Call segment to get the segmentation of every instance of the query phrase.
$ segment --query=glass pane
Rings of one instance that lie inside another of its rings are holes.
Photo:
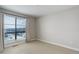
[[[4,18],[4,44],[5,44],[9,43],[14,42],[15,38],[15,17],[10,15],[6,15],[5,13]]]
[[[17,31],[17,40],[24,40],[26,37],[25,29],[26,27],[26,19],[21,17],[18,17],[17,20],[16,29],[17,27],[16,33]]]
[[[9,25],[4,25],[4,29],[14,29],[15,27],[15,25],[7,24]]]
[[[14,24],[15,26],[15,16],[9,15],[4,15],[4,24]]]
[[[26,24],[26,19],[21,17],[17,17],[17,25],[21,25],[22,27],[22,25],[25,26]]]

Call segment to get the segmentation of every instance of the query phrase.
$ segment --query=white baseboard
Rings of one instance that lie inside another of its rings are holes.
[[[79,53],[79,49],[70,47],[69,46],[58,43],[47,41],[49,40],[45,40],[37,39],[40,41],[45,42],[51,44],[53,44],[59,46],[70,49],[76,51],[78,51]]]

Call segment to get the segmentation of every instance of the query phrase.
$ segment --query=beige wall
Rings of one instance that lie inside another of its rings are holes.
[[[79,51],[79,7],[76,7],[71,9],[63,11],[62,11],[58,13],[49,15],[47,16],[41,17],[38,19],[37,20],[37,35],[38,39],[45,41],[46,41],[59,44],[64,45],[68,47],[73,48]]]

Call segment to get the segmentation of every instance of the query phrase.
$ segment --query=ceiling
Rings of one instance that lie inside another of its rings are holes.
[[[2,8],[13,11],[25,14],[28,15],[26,14],[38,17],[43,16],[54,13],[62,11],[76,6],[72,5],[1,5]]]

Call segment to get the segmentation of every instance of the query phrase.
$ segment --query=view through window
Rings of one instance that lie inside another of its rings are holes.
[[[26,27],[26,18],[16,16],[5,14],[4,15],[4,44],[6,44],[14,42],[18,40],[25,40],[26,38],[26,29],[25,31]]]

